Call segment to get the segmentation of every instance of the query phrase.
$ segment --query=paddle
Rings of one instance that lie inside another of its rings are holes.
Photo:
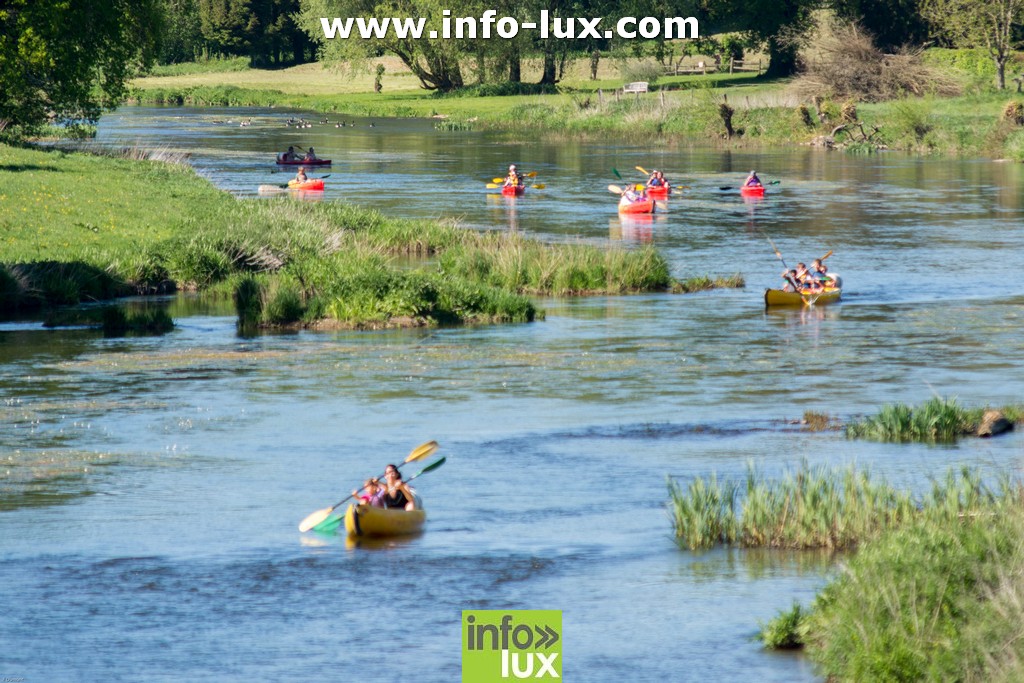
[[[546,188],[546,184],[533,184],[530,186],[534,189],[538,189],[538,190]]]
[[[620,173],[615,168],[611,168],[611,169],[613,173],[620,181],[623,180],[623,179]]]
[[[315,511],[302,520],[299,525],[299,530],[303,532],[308,531],[326,519],[334,510],[345,502],[354,496],[351,494],[331,507]],[[412,450],[409,455],[402,463],[408,463],[420,460],[428,456],[437,450],[439,446],[437,442],[432,440],[421,445]]]
[[[608,191],[617,194],[621,195],[625,192],[621,187],[611,184],[607,186]]]
[[[638,166],[635,166],[635,169],[646,175],[650,176],[652,174],[646,170],[642,167]]]
[[[789,269],[784,260],[780,252],[774,243],[768,235],[762,231],[766,238],[769,242],[775,254],[783,264],[784,268],[788,271]]]
[[[780,184],[781,180],[774,180],[766,183],[762,183],[762,186],[775,185]],[[730,186],[723,186],[718,188],[723,191],[729,190],[733,190],[737,188]]]
[[[329,178],[332,174],[328,174],[318,178],[314,178],[310,177],[307,178],[308,180],[323,179]],[[289,188],[289,184],[285,183],[287,184],[283,184],[277,185],[277,186],[284,189],[288,189]]]

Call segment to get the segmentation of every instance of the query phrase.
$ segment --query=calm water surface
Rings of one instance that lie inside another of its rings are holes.
[[[762,154],[589,143],[520,143],[492,134],[436,132],[430,121],[355,120],[350,128],[285,129],[289,111],[127,108],[102,120],[100,141],[188,149],[198,170],[232,193],[254,196],[258,184],[286,180],[267,160],[289,144],[309,146],[335,161],[323,200],[374,204],[389,215],[453,218],[475,229],[511,229],[546,239],[655,244],[669,256],[676,276],[743,273],[746,289],[699,294],[540,300],[548,319],[534,324],[422,331],[237,336],[230,307],[183,297],[166,300],[178,328],[165,338],[105,340],[91,330],[46,330],[32,321],[0,324],[0,597],[0,674],[33,681],[346,680],[383,675],[421,681],[459,681],[461,609],[562,609],[565,677],[576,681],[815,680],[813,668],[799,656],[765,653],[752,638],[759,624],[797,601],[806,604],[834,569],[834,561],[816,554],[728,550],[693,553],[676,549],[666,508],[665,477],[742,476],[749,461],[771,476],[809,462],[865,465],[901,485],[917,488],[960,463],[1018,474],[1024,458],[1021,436],[938,447],[851,442],[834,433],[805,433],[791,422],[811,410],[847,419],[893,401],[918,403],[938,393],[970,405],[1019,402],[1024,393],[1023,169],[1005,164],[881,155],[861,157],[798,149]],[[428,532],[408,541],[353,547],[340,537],[298,534],[296,523],[430,438],[441,442],[445,466],[416,480],[429,510]],[[790,265],[826,253],[845,281],[844,303],[829,308],[764,313],[760,295],[782,269],[764,235],[770,235]],[[621,222],[605,186],[637,165],[660,168],[691,188],[651,222]],[[484,184],[512,161],[537,172],[547,188],[510,201],[488,195]],[[779,183],[764,201],[748,204],[718,187],[737,183],[750,168]]]

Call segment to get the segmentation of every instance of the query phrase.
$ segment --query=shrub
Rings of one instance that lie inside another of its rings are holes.
[[[806,70],[793,82],[798,93],[803,99],[818,96],[848,99],[866,102],[878,102],[912,95],[919,96],[929,93],[948,95],[958,94],[960,88],[953,80],[922,60],[920,51],[901,50],[894,54],[887,54],[876,48],[872,36],[854,23],[835,22],[820,31],[811,49],[814,57],[808,60]]]
[[[1012,101],[1007,103],[1003,111],[1002,118],[1016,126],[1024,126],[1024,103],[1017,101]]]

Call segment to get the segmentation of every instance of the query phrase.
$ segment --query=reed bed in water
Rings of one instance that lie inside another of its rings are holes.
[[[917,407],[913,407],[900,403],[885,405],[877,414],[846,425],[846,435],[850,438],[861,438],[887,442],[906,442],[951,443],[961,436],[975,433],[986,408],[966,408],[958,405],[955,399],[945,399],[936,397]],[[1024,414],[1024,406],[1007,406],[1001,409],[1009,421],[1018,422]]]
[[[685,486],[676,481],[669,481],[670,509],[677,544],[691,549],[706,548],[719,544],[753,547],[846,549],[921,516],[953,522],[966,516],[990,514],[1008,505],[1019,505],[1024,499],[1020,486],[1003,479],[994,491],[983,483],[977,473],[965,468],[958,473],[951,471],[944,480],[936,480],[928,493],[916,499],[908,492],[898,491],[884,481],[873,479],[867,470],[858,470],[852,465],[844,469],[820,466],[811,467],[805,460],[799,468],[778,481],[765,481],[753,465],[749,466],[745,483],[718,480],[716,476],[698,477]]]

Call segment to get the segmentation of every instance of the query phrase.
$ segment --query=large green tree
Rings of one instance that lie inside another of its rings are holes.
[[[157,0],[0,0],[0,129],[13,125],[30,132],[50,119],[58,122],[95,121],[103,109],[115,106],[123,99],[126,83],[139,66],[151,63],[157,55],[163,14]]]
[[[320,48],[321,57],[328,63],[351,63],[388,53],[398,56],[420,81],[424,88],[447,91],[462,87],[464,83],[461,62],[466,53],[468,43],[463,41],[429,37],[426,33],[419,38],[409,36],[401,37],[389,29],[383,36],[366,39],[359,38],[353,27],[353,37],[326,39],[321,23],[321,18],[333,19],[366,18],[425,19],[424,31],[435,30],[442,36],[443,11],[451,9],[446,0],[301,0],[298,24]],[[473,16],[466,6],[461,6],[452,15]]]
[[[920,10],[921,0],[834,0],[833,5],[838,17],[857,24],[867,30],[874,38],[876,45],[883,50],[891,51],[907,45],[920,45],[928,39],[929,27]]]
[[[1024,20],[1024,0],[922,0],[922,8],[924,15],[942,36],[959,48],[986,48],[996,65],[996,87],[1001,90],[1005,88],[1005,74],[1006,64],[1015,46],[1014,31]]]

